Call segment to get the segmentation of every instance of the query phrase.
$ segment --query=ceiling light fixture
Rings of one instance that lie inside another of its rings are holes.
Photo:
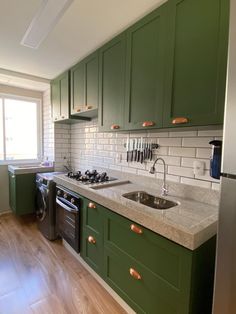
[[[41,6],[32,20],[21,42],[22,45],[35,49],[37,49],[50,32],[54,27],[58,21],[62,16],[73,0],[42,0]]]

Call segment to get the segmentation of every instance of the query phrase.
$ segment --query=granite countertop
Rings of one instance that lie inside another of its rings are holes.
[[[50,172],[54,171],[54,167],[52,166],[45,166],[38,164],[25,165],[21,164],[23,165],[9,165],[8,167],[8,171],[9,171],[13,174],[22,174],[37,173],[46,172]]]
[[[56,183],[82,195],[123,216],[183,246],[191,250],[195,249],[216,234],[217,229],[218,211],[218,205],[200,202],[192,199],[188,199],[171,194],[164,198],[178,202],[177,206],[164,210],[159,210],[151,208],[123,197],[122,194],[135,191],[145,191],[155,196],[160,196],[160,190],[151,184],[147,185],[143,185],[131,182],[124,177],[110,183],[99,186],[84,185],[64,175],[57,175],[53,177]],[[206,190],[205,195],[208,189],[203,189],[202,195]]]

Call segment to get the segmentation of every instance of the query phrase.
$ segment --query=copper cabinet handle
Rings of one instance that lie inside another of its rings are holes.
[[[92,202],[91,201],[88,205],[89,208],[96,209],[96,205]]]
[[[130,275],[135,279],[137,280],[141,280],[141,276],[135,269],[131,268],[129,270]]]
[[[156,124],[152,121],[144,121],[142,125],[144,127],[150,127],[155,125]]]
[[[93,236],[89,236],[88,238],[88,242],[92,244],[96,244],[96,240]]]
[[[115,125],[111,125],[111,129],[114,130],[115,129],[119,129],[121,127],[119,125],[113,124]]]
[[[75,110],[78,112],[79,112],[82,110],[80,109]]]
[[[142,234],[143,233],[142,229],[134,224],[131,224],[130,227],[131,231],[132,231],[138,234]]]
[[[86,110],[92,109],[94,107],[92,105],[88,105],[84,108],[86,108]]]
[[[57,118],[57,117],[55,117],[54,119],[56,122]]]
[[[63,116],[60,118],[64,119],[66,117]]]
[[[175,117],[172,121],[172,124],[184,124],[189,122],[189,120],[185,117],[177,117],[176,119]]]

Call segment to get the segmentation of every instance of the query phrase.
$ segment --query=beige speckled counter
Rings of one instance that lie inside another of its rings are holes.
[[[123,197],[124,193],[135,191],[144,191],[156,196],[160,196],[160,189],[153,188],[135,183],[128,182],[122,179],[115,181],[109,185],[104,185],[98,188],[84,185],[63,175],[58,175],[54,177],[55,182],[102,205],[103,206],[157,233],[191,250],[195,249],[216,234],[218,214],[218,206],[174,196],[169,195],[165,198],[178,202],[179,205],[166,210],[159,210],[151,208]]]
[[[46,172],[50,172],[54,171],[54,167],[52,166],[43,166],[39,164],[36,165],[34,164],[30,165],[9,165],[8,167],[8,171],[9,171],[13,174],[22,174],[37,173]]]

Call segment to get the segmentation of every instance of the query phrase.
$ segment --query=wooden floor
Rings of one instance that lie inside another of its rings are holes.
[[[60,241],[49,242],[38,232],[35,222],[30,218],[18,219],[14,216],[10,214],[0,216],[0,314],[23,314],[34,313],[39,314],[84,313],[88,314],[103,313],[107,314],[126,313],[106,291],[89,273],[62,245]]]

